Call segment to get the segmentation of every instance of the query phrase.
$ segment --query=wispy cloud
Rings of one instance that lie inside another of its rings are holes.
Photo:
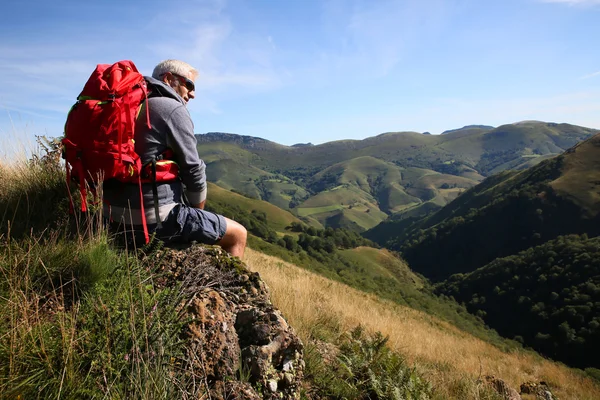
[[[432,0],[425,2],[413,0],[398,1],[340,0],[321,1],[321,18],[314,28],[319,38],[319,42],[308,48],[302,56],[297,58],[296,66],[290,73],[299,81],[304,81],[310,84],[329,84],[343,80],[379,78],[389,76],[397,67],[414,62],[413,53],[420,46],[433,40],[446,25],[448,21],[447,16],[454,3],[450,1]]]
[[[55,120],[53,128],[59,134],[68,110],[73,103],[96,64],[114,62],[120,59],[132,59],[143,73],[150,74],[155,64],[161,60],[169,58],[178,58],[189,62],[200,70],[198,101],[191,103],[191,109],[217,113],[221,112],[219,102],[228,96],[246,92],[268,90],[279,85],[278,73],[272,65],[271,59],[275,48],[267,36],[261,37],[255,34],[240,35],[230,17],[225,11],[227,2],[223,0],[199,0],[191,2],[174,1],[173,9],[187,11],[165,13],[156,7],[147,7],[144,15],[139,17],[140,25],[131,27],[135,34],[128,35],[123,31],[122,22],[115,19],[102,29],[123,33],[122,40],[109,40],[104,36],[94,34],[95,29],[91,26],[79,35],[56,33],[51,25],[49,32],[39,31],[34,40],[20,41],[11,37],[3,37],[0,46],[0,107],[21,118]],[[7,121],[6,117],[0,115],[0,124]],[[62,21],[56,21],[56,26],[62,25]]]
[[[191,7],[185,15],[168,22],[172,28],[170,36],[159,36],[152,45],[148,47],[158,60],[170,54],[169,58],[180,58],[195,66],[199,71],[197,100],[190,104],[190,110],[195,111],[221,112],[218,102],[245,94],[266,91],[279,87],[282,83],[283,73],[276,68],[273,62],[277,49],[273,44],[273,38],[266,35],[261,36],[241,25],[237,25],[233,15],[227,11],[225,0],[213,2],[203,2],[197,8]]]
[[[598,76],[600,76],[600,71],[598,71],[593,73],[580,77],[581,80],[592,78]]]

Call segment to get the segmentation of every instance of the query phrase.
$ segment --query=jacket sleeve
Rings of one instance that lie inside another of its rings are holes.
[[[180,177],[185,185],[187,197],[191,205],[198,204],[206,199],[207,191],[205,164],[200,158],[197,151],[197,142],[194,132],[194,126],[188,111],[184,105],[180,105],[173,110],[170,116],[166,121],[169,127],[167,135],[167,146],[173,150],[175,154],[175,159],[179,166],[179,171]]]

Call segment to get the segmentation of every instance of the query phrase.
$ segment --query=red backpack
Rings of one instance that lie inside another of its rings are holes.
[[[122,182],[137,182],[140,186],[140,197],[142,218],[146,243],[149,239],[144,210],[141,186],[142,180],[142,166],[140,158],[134,148],[134,136],[136,119],[141,105],[148,97],[146,82],[132,61],[120,61],[112,65],[104,64],[98,65],[88,80],[68,115],[65,127],[65,136],[63,140],[63,157],[66,161],[67,181],[73,180],[78,183],[81,197],[81,211],[87,211],[87,186],[95,197],[96,189],[100,181],[114,178]],[[146,122],[150,128],[148,108],[146,107]]]

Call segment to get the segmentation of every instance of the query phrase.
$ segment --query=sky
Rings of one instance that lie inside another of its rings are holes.
[[[163,59],[182,59],[200,71],[195,98],[188,105],[197,133],[224,132],[260,137],[285,145],[310,142],[316,144],[345,139],[362,139],[386,132],[411,131],[437,133],[474,124],[497,126],[527,120],[567,123],[600,129],[600,0],[264,0],[112,1],[49,1],[2,0],[0,20],[0,143],[30,141],[37,136],[61,137],[66,115],[96,65],[131,59],[143,74],[150,75],[154,66]]]

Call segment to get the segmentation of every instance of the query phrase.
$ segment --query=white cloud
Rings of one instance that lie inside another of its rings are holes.
[[[191,2],[177,2],[171,5],[172,10],[187,10],[183,12],[164,12],[160,9],[147,8],[139,26],[127,25],[135,33],[110,40],[103,36],[96,35],[91,27],[81,34],[73,35],[67,30],[53,36],[42,30],[26,40],[15,37],[1,38],[0,53],[0,110],[7,112],[0,114],[0,131],[11,131],[11,119],[29,121],[40,120],[58,134],[62,132],[62,125],[69,109],[97,64],[114,62],[120,59],[132,59],[143,74],[150,74],[157,61],[169,58],[178,58],[189,62],[200,70],[198,98],[191,106],[194,110],[202,109],[212,113],[221,113],[220,101],[228,96],[235,96],[239,93],[268,90],[279,85],[280,81],[271,61],[274,45],[264,34],[260,37],[255,34],[242,35],[235,30],[233,22],[226,13],[226,0],[199,0]],[[122,31],[118,27],[124,23],[116,19],[111,22],[114,31]]]

